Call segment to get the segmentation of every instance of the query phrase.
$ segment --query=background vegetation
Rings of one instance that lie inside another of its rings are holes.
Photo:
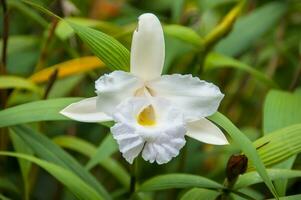
[[[0,199],[65,199],[179,199],[183,200],[204,199],[301,199],[301,163],[298,154],[301,150],[301,91],[300,87],[301,67],[301,2],[297,0],[251,0],[247,1],[229,0],[83,0],[32,0],[28,1],[10,0],[1,0],[1,56],[0,97],[1,101],[0,122]],[[109,124],[90,124],[71,121],[57,113],[65,106],[81,98],[94,96],[94,81],[103,74],[117,69],[128,70],[131,35],[136,26],[138,15],[149,11],[157,15],[163,23],[166,43],[166,57],[164,73],[192,74],[219,86],[225,95],[218,113],[209,118],[223,128],[231,143],[227,146],[214,146],[203,144],[187,138],[187,144],[178,157],[165,165],[150,164],[140,159],[134,167],[125,162],[109,132]],[[227,163],[232,154],[241,155],[233,158]]]

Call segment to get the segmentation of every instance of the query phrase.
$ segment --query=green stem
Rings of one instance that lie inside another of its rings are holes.
[[[136,189],[136,186],[138,178],[137,179],[138,173],[137,174],[138,170],[138,161],[136,157],[136,159],[130,167],[131,168],[130,171],[130,184],[129,195],[131,199],[135,193]]]

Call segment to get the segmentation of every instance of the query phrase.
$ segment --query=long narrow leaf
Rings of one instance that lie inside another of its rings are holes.
[[[2,177],[0,177],[0,189],[2,190],[6,190],[11,191],[16,193],[20,193],[20,190],[19,189],[14,183],[7,179]]]
[[[250,66],[235,59],[221,54],[215,53],[210,53],[206,58],[204,68],[204,70],[209,70],[221,68],[232,68],[242,70],[251,74],[255,78],[263,83],[267,86],[275,88],[278,88],[278,85],[271,79],[261,72],[255,69]]]
[[[294,195],[283,197],[282,197],[278,200],[300,200],[301,198],[301,194],[297,194],[299,195]],[[276,200],[274,199],[267,199],[270,200]]]
[[[51,141],[45,136],[39,133],[28,127],[19,125],[21,126],[12,127],[12,130],[31,148],[36,155],[40,158],[61,166],[71,171],[81,178],[84,181],[92,187],[105,199],[110,199],[110,196],[103,186],[81,165],[72,157],[62,149]]]
[[[62,120],[69,120],[58,112],[71,103],[81,100],[83,98],[57,98],[59,99],[44,100],[32,102],[5,109],[0,112],[0,127],[4,127],[9,126],[26,123],[33,122],[41,121]]]
[[[202,46],[203,39],[193,30],[184,26],[176,25],[165,25],[164,28],[164,33],[170,36],[174,37],[178,39],[196,46],[196,47],[201,48]]]
[[[256,151],[256,150],[251,141],[238,129],[230,120],[220,113],[218,113],[218,112],[208,118],[220,126],[227,131],[227,132],[231,137],[235,144],[245,153],[249,160],[253,163],[256,168],[256,169],[273,195],[277,198],[279,198],[274,186],[269,177],[263,163],[260,158]]]
[[[271,29],[277,21],[281,19],[287,9],[287,7],[284,1],[274,1],[265,4],[259,8],[255,10],[250,14],[240,18],[234,26],[232,32],[218,44],[215,48],[216,51],[230,56],[236,56],[248,48],[264,34]]]
[[[236,183],[234,188],[237,189],[244,188],[249,186],[255,184],[263,182],[262,178],[260,176],[257,172],[253,171],[254,172],[249,172],[245,174],[241,175]],[[277,169],[267,169],[267,172],[271,180],[283,179],[281,180],[283,180],[291,178],[301,177],[301,171],[299,170],[278,169]]]
[[[253,143],[253,145],[256,149],[261,159],[266,166],[270,166],[274,165],[291,157],[301,152],[301,124],[296,124],[273,132],[260,138]],[[248,171],[253,170],[254,166],[254,162],[250,163],[248,167]]]
[[[196,187],[214,189],[222,189],[223,187],[222,185],[214,181],[201,176],[192,175],[188,174],[168,174],[166,175],[161,175],[150,179],[144,182],[138,189],[138,191],[152,191],[169,189],[178,188],[185,188]]]
[[[100,58],[107,66],[113,70],[121,70],[128,71],[130,66],[129,62],[130,54],[128,50],[120,43],[117,40],[110,36],[100,31],[98,31],[94,29],[69,22],[69,24],[73,29],[78,36],[90,47],[94,54]]]
[[[31,162],[27,161],[23,159],[18,158],[18,163],[19,163],[23,181],[24,187],[24,191],[25,199],[29,199],[30,189],[30,183],[29,178],[31,167]],[[14,147],[15,151],[15,152],[29,155],[33,155],[33,153],[31,149],[25,144],[19,136],[10,131],[10,137]]]
[[[70,60],[48,67],[34,74],[29,78],[32,82],[39,83],[45,82],[49,80],[49,77],[53,74],[54,70],[58,69],[58,78],[62,78],[68,76],[85,72],[98,68],[103,68],[104,64],[97,57],[93,56],[85,56],[87,57],[83,57]]]
[[[292,93],[281,91],[275,90],[271,90],[268,94],[265,100],[264,106],[263,121],[263,127],[265,135],[269,134],[277,130],[293,124],[301,123],[301,109],[300,104],[301,100],[301,96],[296,93]],[[287,184],[287,180],[281,180],[279,181],[275,181],[275,186],[278,191],[280,196],[284,196],[286,191]],[[275,166],[275,168],[282,168],[291,169],[297,156],[293,156]],[[287,139],[287,135],[283,135],[286,139],[278,142],[282,142],[284,146],[288,146],[286,142]]]
[[[40,88],[31,81],[23,78],[22,77],[14,76],[10,76],[6,75],[8,76],[0,76],[0,89],[26,89],[34,92],[39,93],[41,92]]]
[[[220,193],[216,191],[212,190],[205,189],[201,188],[194,188],[188,191],[182,196],[180,200],[200,200],[204,199],[209,200],[215,200]]]
[[[118,146],[115,140],[113,139],[112,134],[109,134],[102,142],[99,146],[97,150],[94,155],[93,154],[91,158],[89,161],[86,166],[86,168],[90,170],[92,168],[101,161],[102,161],[110,156],[110,155],[118,150]]]
[[[101,200],[105,198],[103,198],[97,194],[97,192],[80,179],[80,178],[70,171],[60,166],[34,157],[29,155],[17,153],[8,152],[0,151],[0,155],[4,156],[8,156],[25,159],[38,165],[44,169],[52,175],[68,188],[77,198],[84,200]]]
[[[55,138],[54,137],[53,141],[60,146],[80,153],[87,156],[87,157],[91,157],[93,155],[97,152],[97,148],[92,144],[88,142],[76,137],[64,136],[59,136]],[[130,179],[130,177],[125,168],[118,162],[113,159],[108,157],[108,158],[99,161],[99,164],[113,175],[121,184],[127,188],[129,187]]]

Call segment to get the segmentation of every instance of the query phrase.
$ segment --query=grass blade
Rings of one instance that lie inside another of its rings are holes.
[[[201,176],[186,174],[166,174],[168,175],[163,175],[157,176],[148,180],[141,184],[141,185],[138,189],[138,191],[152,191],[169,189],[178,188],[185,188],[196,187],[212,189],[222,189],[223,187],[222,185],[214,181]]]
[[[257,172],[253,171],[254,172],[249,172],[240,176],[234,187],[235,189],[239,189],[251,186],[251,185],[263,182],[262,178],[260,176]],[[280,179],[285,180],[285,179],[301,177],[301,171],[299,170],[280,169],[267,169],[267,172],[271,180],[275,180]]]
[[[41,94],[41,89],[31,81],[23,78],[22,77],[6,75],[7,76],[0,76],[0,89],[25,89]]]
[[[0,111],[0,127],[4,127],[9,126],[26,123],[33,122],[41,121],[62,120],[69,120],[58,112],[71,103],[81,100],[83,98],[57,98],[59,99],[42,100],[23,104]]]
[[[60,166],[34,157],[29,155],[24,154],[1,151],[0,150],[0,155],[14,157],[24,159],[26,160],[34,163],[41,167],[52,175],[63,184],[78,198],[84,200],[100,200],[105,199],[98,195],[98,194],[94,189],[89,186],[73,173],[70,171]]]
[[[53,163],[61,166],[71,171],[81,178],[84,181],[92,187],[105,199],[109,199],[111,198],[109,194],[101,184],[81,165],[72,157],[58,146],[55,144],[45,136],[39,133],[28,127],[19,125],[19,126],[12,127],[12,131],[16,134],[32,149],[35,154],[42,159],[46,160]]]
[[[230,56],[236,56],[240,53],[247,49],[264,34],[271,29],[277,21],[281,19],[287,9],[286,3],[278,1],[274,1],[266,4],[263,6],[255,10],[250,14],[240,18],[234,26],[232,32],[218,44],[214,49],[218,52]],[[244,31],[249,29],[250,31]],[[250,30],[250,26],[252,29]],[[253,25],[256,24],[256,26]]]
[[[64,148],[67,148],[85,155],[90,158],[93,155],[95,155],[98,149],[92,144],[88,142],[76,137],[66,136],[59,136],[53,139],[53,141],[60,146]],[[130,178],[129,174],[126,170],[120,163],[109,157],[106,158],[101,160],[100,160],[98,164],[99,164],[113,175],[125,188],[129,188]]]
[[[249,73],[259,81],[263,83],[267,86],[269,87],[278,88],[279,86],[271,79],[261,72],[244,63],[239,61],[235,59],[221,54],[215,53],[210,53],[206,58],[204,68],[205,72],[207,70],[222,68],[232,68],[242,70]]]
[[[199,200],[203,199],[210,200],[215,200],[219,194],[219,192],[212,190],[205,189],[201,188],[194,188],[188,191],[182,196],[180,200]]]
[[[86,169],[90,170],[91,169],[100,162],[107,158],[112,154],[118,150],[118,146],[116,142],[113,138],[111,132],[101,143],[97,149],[97,150],[92,156],[88,163],[86,165]]]
[[[87,57],[83,57],[70,60],[60,63],[50,67],[48,67],[32,75],[29,79],[33,82],[38,83],[42,83],[48,81],[49,77],[53,74],[54,70],[58,69],[58,78],[61,78],[73,75],[82,73],[98,68],[103,68],[104,64],[97,57],[93,56],[85,56]]]

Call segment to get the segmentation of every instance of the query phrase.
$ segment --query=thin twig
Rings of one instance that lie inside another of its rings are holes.
[[[8,13],[6,0],[1,0],[2,7],[3,11],[3,42],[2,49],[1,66],[1,74],[5,74],[6,73],[7,55],[7,44],[9,32],[9,13]]]
[[[297,70],[296,71],[296,72],[290,85],[289,89],[290,91],[294,91],[298,86],[301,80],[301,65],[299,65]]]
[[[138,159],[136,158],[133,163],[133,164],[130,165],[130,186],[128,195],[128,199],[136,199],[136,186],[139,182],[139,178],[138,163]]]
[[[47,99],[48,96],[50,91],[51,91],[52,88],[54,84],[57,79],[58,74],[59,70],[57,69],[55,69],[53,73],[50,75],[48,83],[46,88],[45,91],[43,98],[43,99]]]
[[[47,55],[48,55],[48,48],[51,41],[54,35],[54,33],[59,21],[57,18],[53,18],[53,20],[49,29],[47,36],[47,38],[44,44],[43,45],[41,52],[40,57],[36,66],[36,67],[35,71],[39,71],[42,67],[44,67]]]
[[[1,3],[3,11],[3,27],[2,48],[2,52],[0,64],[0,73],[1,75],[5,75],[6,74],[7,56],[7,45],[9,34],[9,13],[7,9],[7,5],[6,0],[1,0]],[[7,92],[6,90],[2,90],[0,93],[1,101],[2,108],[5,108],[7,99]]]
[[[137,178],[136,175],[137,175],[136,172],[137,164],[137,160],[134,160],[134,162],[131,166],[131,171],[130,184],[130,188],[129,192],[130,198],[134,193],[136,188],[135,187]]]
[[[2,53],[0,63],[0,75],[4,75],[6,74],[7,56],[7,46],[9,34],[9,13],[7,8],[7,4],[6,0],[1,0],[1,2],[3,13],[3,22],[2,46]],[[1,128],[3,129],[0,129],[0,150],[6,150],[8,145],[8,140],[7,131],[9,131],[5,128]],[[6,107],[7,97],[7,90],[1,90],[0,93],[0,104],[3,109]],[[1,158],[1,160],[4,160],[6,158]],[[1,162],[0,164],[1,166]]]

